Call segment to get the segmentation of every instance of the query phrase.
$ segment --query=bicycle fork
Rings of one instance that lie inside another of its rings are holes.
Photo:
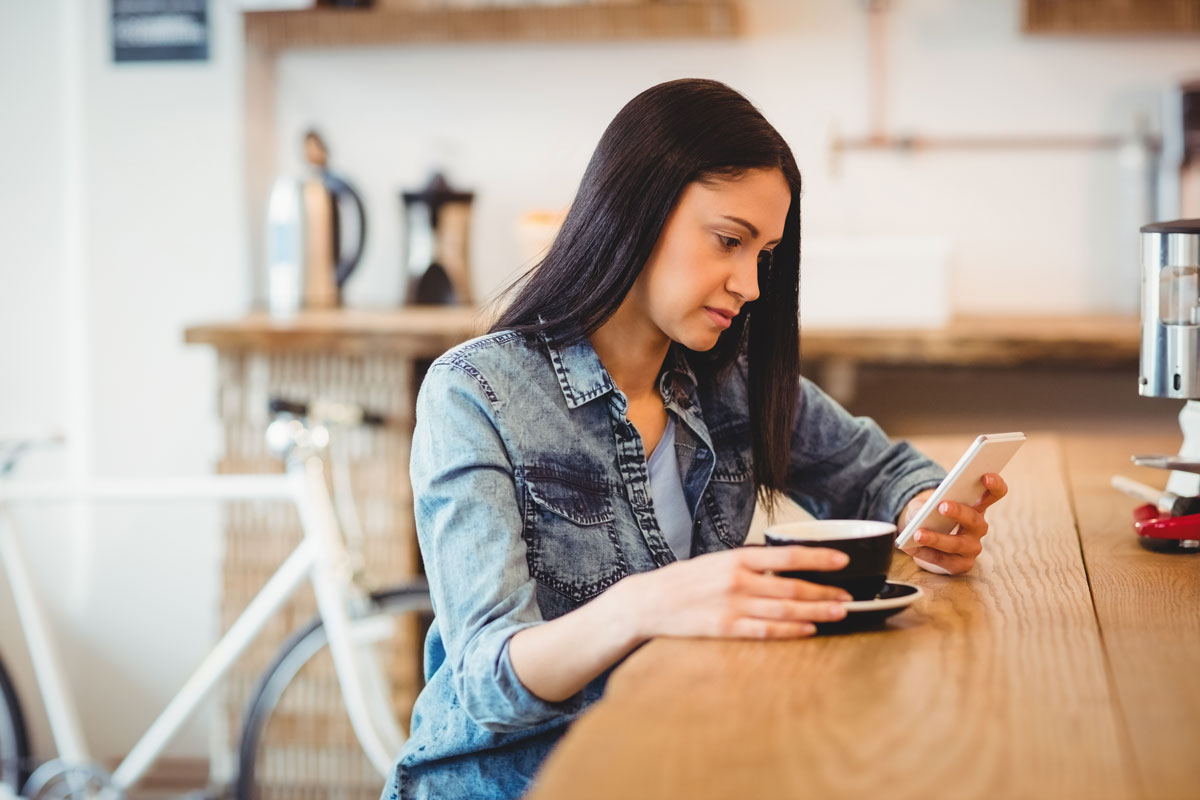
[[[405,739],[396,721],[381,666],[369,642],[357,646],[353,640],[349,610],[352,602],[364,607],[368,600],[364,593],[357,593],[352,579],[353,567],[349,554],[339,536],[336,515],[326,487],[323,460],[311,454],[300,462],[289,462],[289,472],[296,480],[306,480],[309,490],[299,494],[298,507],[306,538],[314,549],[312,580],[319,612],[327,632],[329,647],[352,727],[368,758],[381,776],[387,776]]]
[[[19,620],[26,637],[26,643],[57,751],[61,759],[75,763],[86,763],[90,760],[76,707],[69,691],[62,660],[49,633],[49,622],[33,588],[30,569],[18,536],[11,510],[0,501],[0,561],[6,569]]]

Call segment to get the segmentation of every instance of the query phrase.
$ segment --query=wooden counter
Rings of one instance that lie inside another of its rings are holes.
[[[1164,486],[1164,472],[1130,465],[1130,453],[1176,452],[1179,439],[1148,440],[1131,437],[1097,439],[1074,437],[1065,441],[1073,504],[1081,537],[1082,549],[1117,703],[1127,734],[1126,744],[1146,798],[1200,797],[1200,613],[1200,555],[1155,554],[1140,547],[1129,531],[1129,513],[1137,502],[1108,488],[1111,475],[1119,473],[1154,486]]]
[[[1128,522],[1136,502],[1104,487],[1114,470],[1162,486],[1164,475],[1128,466],[1129,452],[1173,447],[1176,442],[1070,439],[1034,434],[1006,471],[1013,495],[993,509],[986,553],[970,576],[954,578],[920,572],[905,556],[897,557],[892,577],[921,584],[927,596],[876,631],[778,643],[658,639],[641,648],[613,673],[605,697],[572,727],[536,780],[530,798],[726,798],[730,797],[911,798],[1180,798],[1197,796],[1200,780],[1200,557],[1141,551]],[[944,464],[956,459],[967,439],[928,438],[915,443]]]

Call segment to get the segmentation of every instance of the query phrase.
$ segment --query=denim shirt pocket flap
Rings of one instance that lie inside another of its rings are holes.
[[[543,614],[555,615],[590,599],[627,574],[627,566],[616,529],[614,512],[608,484],[577,474],[566,475],[559,471],[549,472],[535,469],[525,471],[525,483],[528,496],[523,534],[528,548],[527,559],[531,575],[540,583],[569,599],[568,605],[553,613],[549,607],[542,607]]]
[[[530,471],[525,478],[530,496],[537,504],[552,513],[580,525],[595,525],[613,522],[614,515],[605,484],[575,477],[568,477]]]

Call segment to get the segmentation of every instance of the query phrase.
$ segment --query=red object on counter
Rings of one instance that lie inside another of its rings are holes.
[[[1151,504],[1146,504],[1134,509],[1134,528],[1140,537],[1171,540],[1200,540],[1200,513],[1173,517]]]

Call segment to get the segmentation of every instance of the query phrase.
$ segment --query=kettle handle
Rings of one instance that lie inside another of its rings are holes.
[[[342,256],[339,252],[335,272],[335,283],[340,290],[348,278],[358,265],[364,249],[367,230],[367,221],[364,206],[359,196],[349,184],[328,171],[324,171],[322,176],[325,186],[334,196],[336,201],[346,196],[354,203],[359,219],[359,237],[354,252],[348,256]]]

